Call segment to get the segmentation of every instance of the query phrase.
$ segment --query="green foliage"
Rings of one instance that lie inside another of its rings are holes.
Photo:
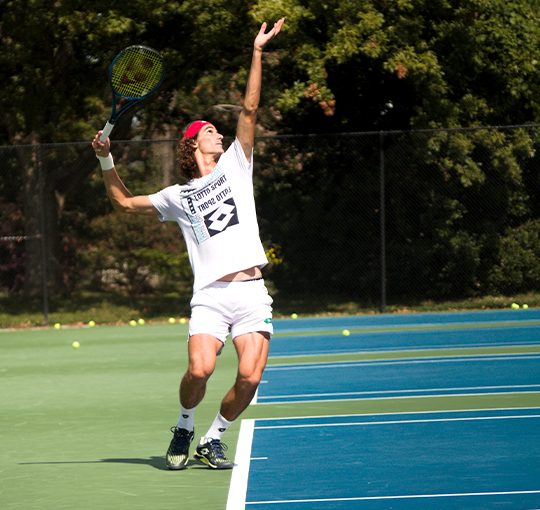
[[[176,289],[184,289],[192,285],[192,275],[187,254],[180,230],[177,225],[159,223],[156,218],[116,214],[96,218],[89,224],[88,239],[89,245],[80,246],[78,253],[83,268],[81,282],[92,278],[93,285],[100,289],[122,290],[131,295],[138,295],[153,291],[158,288],[162,291],[168,291]]]
[[[257,2],[252,11],[258,21],[275,17],[278,11],[287,15],[286,33],[287,49],[280,49],[280,60],[287,63],[286,69],[277,69],[280,80],[287,85],[273,92],[287,123],[297,129],[313,129],[314,120],[326,129],[368,130],[381,127],[395,129],[413,126],[417,128],[509,124],[540,120],[539,98],[540,84],[537,55],[540,49],[539,24],[540,12],[538,2],[490,0],[461,2],[415,0],[384,2],[372,0],[334,0],[305,3],[300,0],[274,1],[267,0]],[[329,120],[325,102],[335,100],[335,110]],[[322,92],[311,105],[310,90],[313,86]],[[392,106],[391,113],[384,109],[390,102]],[[315,115],[314,108],[324,115]]]
[[[494,293],[505,295],[520,292],[537,291],[540,287],[540,220],[533,220],[508,231],[501,241],[498,262],[493,268],[489,278],[489,282]]]
[[[515,124],[540,122],[539,4],[525,0],[470,0],[461,3],[448,0],[260,0],[248,3],[238,0],[181,1],[138,0],[84,4],[78,0],[12,0],[3,2],[0,19],[0,144],[42,143],[89,140],[109,115],[110,96],[106,80],[108,65],[119,50],[132,43],[148,44],[163,52],[168,73],[159,93],[116,125],[113,137],[175,137],[191,119],[202,118],[215,122],[224,134],[233,135],[249,68],[253,38],[260,23],[288,17],[280,36],[266,50],[258,133],[324,133]],[[533,164],[539,136],[532,130],[480,130],[472,133],[442,132],[419,135],[417,140],[398,135],[387,146],[388,248],[393,264],[389,275],[398,293],[406,292],[409,280],[418,276],[422,293],[434,288],[447,295],[481,293],[506,227],[516,228],[540,211],[540,191]],[[377,282],[378,136],[369,147],[348,149],[338,142],[314,147],[279,147],[280,142],[263,142],[255,160],[264,177],[258,189],[261,209],[270,212],[261,221],[266,242],[282,245],[283,263],[273,269],[282,288],[320,286],[318,276],[330,265],[338,269],[329,285],[355,293],[359,287],[375,293]],[[43,164],[45,202],[52,242],[47,257],[60,257],[64,271],[57,278],[73,278],[77,240],[84,239],[87,225],[113,242],[78,253],[96,274],[105,268],[117,276],[124,275],[129,288],[148,289],[151,276],[171,271],[184,281],[185,252],[164,258],[144,241],[127,250],[129,226],[119,226],[119,239],[99,223],[108,206],[90,147],[51,147]],[[139,149],[117,144],[113,150],[129,189],[135,194],[152,192],[161,184],[159,167]],[[3,217],[10,214],[4,203],[19,200],[12,183],[26,190],[25,204],[36,204],[35,159],[21,157],[20,166],[10,159],[0,177]],[[342,252],[360,223],[367,226],[365,235],[353,242],[354,258]],[[39,224],[30,205],[25,212],[26,227]],[[336,189],[346,185],[354,198],[336,199]],[[321,248],[305,253],[306,241]],[[292,280],[288,271],[300,273],[306,267],[311,268]],[[464,280],[458,283],[458,269],[467,272]],[[280,210],[279,222],[270,214]]]

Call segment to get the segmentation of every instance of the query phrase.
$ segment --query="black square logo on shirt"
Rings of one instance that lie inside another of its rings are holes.
[[[216,209],[204,217],[205,225],[211,238],[212,237],[224,231],[231,226],[239,224],[236,205],[232,197],[225,201]]]

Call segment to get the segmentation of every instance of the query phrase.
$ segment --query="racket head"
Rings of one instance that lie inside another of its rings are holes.
[[[141,45],[134,45],[127,48],[117,55],[110,67],[109,72],[109,81],[112,91],[119,96],[128,100],[139,100],[144,98],[149,95],[159,87],[165,74],[165,66],[164,61],[159,52],[149,47]]]

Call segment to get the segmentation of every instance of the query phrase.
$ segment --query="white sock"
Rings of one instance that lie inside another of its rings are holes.
[[[195,408],[189,409],[184,408],[180,403],[180,415],[178,421],[178,428],[186,429],[189,431],[193,431],[194,427],[194,414]]]
[[[216,439],[220,440],[224,433],[233,422],[227,420],[219,413],[218,413],[212,425],[204,437],[204,442],[208,442],[211,439]]]

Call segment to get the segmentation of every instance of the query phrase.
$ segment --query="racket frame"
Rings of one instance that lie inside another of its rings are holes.
[[[135,104],[146,98],[150,95],[159,87],[163,80],[165,73],[165,63],[161,55],[154,49],[147,46],[139,45],[133,45],[126,48],[115,57],[109,68],[108,79],[112,94],[112,110],[111,115],[104,127],[100,139],[103,143],[106,141],[112,131],[117,120],[126,110]],[[160,78],[157,84],[143,96],[135,97],[128,96],[117,91],[114,87],[112,81],[112,74],[116,61],[128,51],[134,49],[141,49],[150,51],[160,58],[162,66],[162,70]],[[117,111],[117,105],[116,95],[129,101]]]

